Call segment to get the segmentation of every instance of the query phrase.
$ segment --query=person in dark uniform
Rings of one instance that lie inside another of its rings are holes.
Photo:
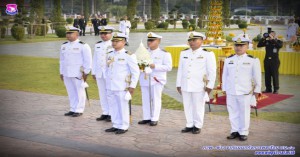
[[[265,77],[265,83],[266,89],[262,92],[265,93],[270,93],[272,92],[272,88],[271,81],[273,81],[273,88],[274,88],[273,92],[274,94],[278,94],[279,86],[279,68],[280,64],[279,55],[279,49],[283,46],[283,42],[282,41],[277,39],[276,37],[276,33],[274,31],[270,31],[270,33],[264,33],[263,37],[259,42],[257,46],[258,47],[265,47],[266,53],[264,61]]]
[[[79,24],[80,16],[79,14],[75,20],[74,18],[73,27],[79,28]]]
[[[105,17],[101,16],[100,25],[102,26],[106,26],[107,24],[107,19]]]
[[[95,36],[98,36],[99,35],[99,31],[98,27],[100,26],[100,21],[97,17],[95,14],[94,19],[91,20],[92,23],[94,28]]]
[[[79,26],[81,31],[80,32],[80,37],[81,35],[85,36],[85,30],[87,23],[84,17],[85,16],[81,16],[81,18],[79,20]]]

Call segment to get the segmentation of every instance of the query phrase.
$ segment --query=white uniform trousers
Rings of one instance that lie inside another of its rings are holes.
[[[107,101],[106,86],[106,81],[103,77],[101,78],[96,78],[98,89],[100,101],[100,107],[101,105],[103,115],[110,115],[108,102]]]
[[[151,110],[149,96],[149,86],[141,86],[142,97],[143,115],[143,120],[145,120],[158,121],[159,119],[162,103],[162,91],[164,87],[165,86],[159,83],[157,83],[151,86],[152,112],[152,116],[151,114]]]
[[[227,95],[226,100],[227,105],[227,109],[229,113],[229,118],[231,125],[231,132],[237,132],[241,135],[247,135],[249,134],[250,118],[251,106],[250,108],[251,97],[252,95],[250,94],[248,95]]]
[[[85,89],[82,85],[83,80],[80,80],[74,77],[64,77],[64,83],[66,87],[68,95],[70,102],[70,111],[78,113],[83,113],[85,107],[86,97]]]
[[[186,126],[187,127],[191,128],[192,127],[202,128],[204,119],[205,106],[204,97],[205,92],[188,92],[182,91],[182,93],[184,108],[185,116],[187,121]]]
[[[129,122],[130,124],[129,115],[129,101],[125,100],[125,95],[127,91],[117,91],[107,90],[108,101],[111,109],[111,118],[114,129],[115,128],[126,130],[129,128]]]

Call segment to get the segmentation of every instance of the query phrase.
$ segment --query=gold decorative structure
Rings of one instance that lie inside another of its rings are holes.
[[[223,39],[222,40],[224,34],[222,30],[223,29],[223,25],[222,8],[222,0],[210,0],[209,13],[209,15],[208,20],[209,20],[206,34],[207,38],[207,40],[203,43],[207,44],[212,45],[223,45],[224,42]]]
[[[222,47],[222,52],[226,55],[222,55],[218,56],[218,66],[217,75],[217,79],[219,83],[215,89],[213,91],[213,103],[216,103],[217,101],[217,96],[218,98],[219,94],[222,94],[223,96],[222,85],[222,76],[223,72],[224,64],[226,57],[227,57],[231,54],[232,50],[232,47]]]

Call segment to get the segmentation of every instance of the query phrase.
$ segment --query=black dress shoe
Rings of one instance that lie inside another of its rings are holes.
[[[113,128],[106,129],[105,132],[115,132],[119,130],[119,129],[112,127]]]
[[[193,131],[193,126],[192,128],[186,127],[180,131],[183,133],[185,133]]]
[[[71,116],[75,113],[71,111],[68,112],[63,115],[67,116]]]
[[[107,118],[106,117],[106,122],[111,122],[111,116],[109,114]]]
[[[274,89],[273,94],[278,94],[278,92],[279,91],[275,90]]]
[[[263,91],[261,92],[263,93],[272,93],[272,90],[267,90],[267,89]]]
[[[193,127],[192,133],[195,134],[199,134],[201,131],[202,130],[196,127]]]
[[[227,136],[227,139],[235,139],[235,138],[240,136],[238,132],[232,132],[230,136]]]
[[[246,141],[247,140],[247,136],[245,135],[240,135],[239,140],[242,141]]]
[[[158,123],[158,121],[151,121],[150,124],[150,126],[156,126]]]
[[[139,121],[138,124],[146,124],[151,122],[151,120],[141,120],[143,121]]]
[[[127,132],[128,130],[119,129],[114,133],[117,134],[123,134]]]
[[[102,115],[98,118],[95,119],[98,121],[106,120],[108,117],[108,115]]]
[[[82,113],[75,113],[71,116],[74,117],[78,117],[82,115]]]

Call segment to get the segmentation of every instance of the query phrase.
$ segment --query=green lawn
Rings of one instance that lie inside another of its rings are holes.
[[[42,36],[36,36],[32,38],[29,38],[26,34],[25,37],[22,41],[18,41],[13,38],[12,36],[7,36],[3,39],[0,39],[0,45],[11,44],[28,43],[41,42],[54,41],[61,40],[65,40],[65,38],[59,38],[54,34],[47,34],[46,37]]]
[[[0,89],[6,89],[26,91],[38,93],[41,93],[57,95],[67,95],[66,90],[63,83],[60,79],[59,74],[59,60],[51,58],[31,57],[16,56],[6,55],[0,55]],[[163,95],[163,107],[165,108],[181,110],[183,108],[182,104],[167,95]],[[88,88],[90,99],[99,99],[96,83],[90,76],[88,79],[88,83],[90,87]],[[133,96],[133,104],[137,105],[141,105],[141,94],[139,86],[135,92]]]
[[[59,60],[51,58],[31,57],[20,56],[4,55],[0,55],[0,89],[6,89],[24,91],[49,94],[56,95],[60,95],[67,96],[66,90],[62,81],[60,80],[58,71],[59,67]],[[259,112],[259,116],[257,118],[267,120],[293,123],[300,124],[300,112]],[[172,98],[166,95],[163,95],[163,108],[179,110],[183,110],[183,105],[179,102]],[[90,97],[92,99],[99,99],[97,87],[95,81],[89,76],[88,81],[90,87],[88,88]],[[141,105],[141,94],[140,89],[138,86],[133,96],[133,105]],[[219,115],[228,116],[228,112],[211,112],[215,115]],[[251,114],[252,118],[256,118],[254,115]]]

